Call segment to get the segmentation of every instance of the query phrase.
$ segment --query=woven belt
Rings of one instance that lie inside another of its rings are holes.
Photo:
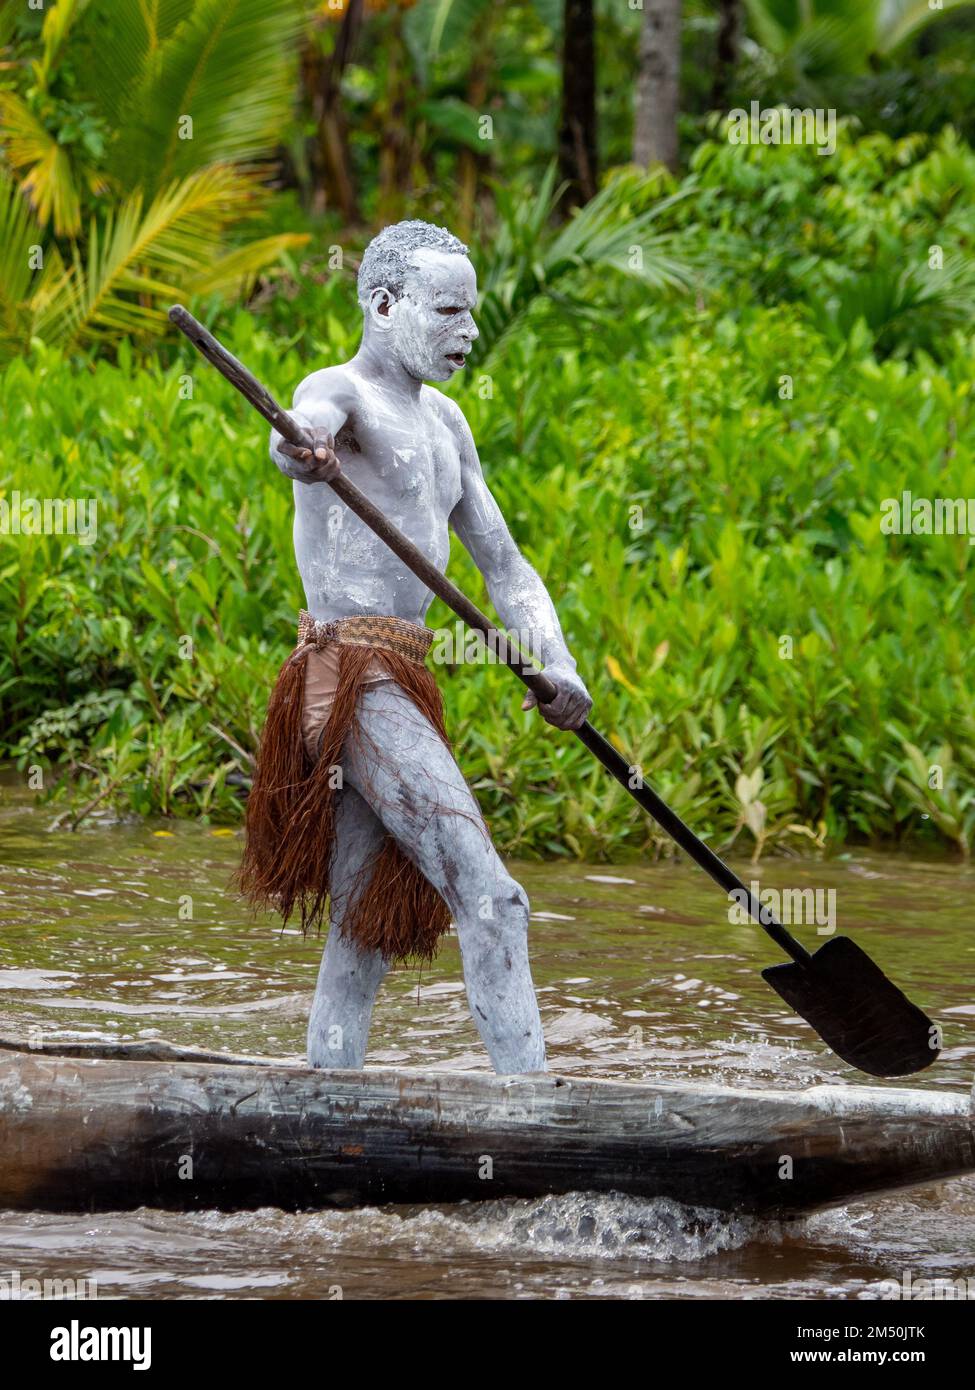
[[[299,611],[297,656],[306,646],[320,649],[331,642],[385,649],[396,653],[422,666],[434,638],[433,632],[425,626],[395,617],[382,615],[359,615],[340,618],[324,622],[316,620],[305,610]]]

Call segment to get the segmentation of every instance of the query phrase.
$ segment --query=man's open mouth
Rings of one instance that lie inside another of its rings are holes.
[[[461,368],[465,365],[465,353],[451,353],[447,355],[447,360],[451,362],[454,366]]]

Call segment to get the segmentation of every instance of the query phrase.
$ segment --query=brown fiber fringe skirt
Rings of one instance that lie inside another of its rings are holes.
[[[355,617],[319,624],[302,611],[298,646],[281,668],[269,702],[245,818],[245,847],[235,882],[254,908],[278,910],[285,922],[299,915],[303,932],[322,925],[329,897],[329,883],[335,847],[335,786],[344,748],[359,739],[357,697],[375,656],[431,723],[449,748],[440,691],[424,660],[433,635],[423,626],[388,617]],[[389,835],[342,902],[341,934],[364,951],[379,950],[388,961],[430,960],[450,923],[450,911],[441,896]],[[330,715],[321,737],[317,762],[310,760],[301,735],[307,652],[330,641],[339,642],[339,676]]]

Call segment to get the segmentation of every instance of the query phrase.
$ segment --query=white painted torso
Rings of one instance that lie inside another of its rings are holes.
[[[461,496],[460,444],[449,419],[450,403],[437,391],[424,385],[414,401],[393,397],[350,366],[340,370],[352,402],[345,421],[335,435],[335,446],[344,474],[443,572],[450,552],[448,518]],[[295,506],[294,547],[309,611],[319,620],[358,614],[388,614],[421,623],[432,599],[431,591],[340,500],[325,482],[309,484],[293,483]],[[296,392],[296,414],[314,422],[318,417],[314,373]]]

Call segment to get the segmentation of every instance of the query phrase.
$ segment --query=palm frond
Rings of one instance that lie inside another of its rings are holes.
[[[284,252],[299,249],[308,244],[310,233],[285,233],[262,238],[230,251],[216,259],[197,275],[184,281],[184,290],[188,295],[207,294],[222,291],[232,291],[243,297],[250,293],[259,274],[279,261]]]
[[[47,302],[53,290],[63,279],[65,267],[56,246],[45,247],[40,243],[41,231],[28,206],[11,179],[0,169],[0,363],[27,351],[32,336],[38,308]]]
[[[954,330],[970,323],[975,310],[975,271],[965,256],[948,256],[939,270],[913,266],[898,271],[891,263],[845,279],[828,298],[809,297],[814,320],[839,343],[847,341],[860,321],[867,327],[875,354],[884,358],[922,349],[939,361]]]
[[[658,199],[648,209],[627,215],[622,209],[632,188],[632,178],[621,177],[608,185],[576,214],[555,239],[545,258],[549,268],[593,266],[610,266],[623,273],[642,280],[656,288],[686,289],[691,281],[686,262],[667,253],[674,243],[670,234],[652,231],[653,225],[676,203],[691,195],[692,189],[686,186],[680,191]]]
[[[788,68],[800,78],[815,83],[841,75],[853,75],[867,70],[876,44],[875,17],[871,3],[851,8],[849,14],[824,16],[802,26],[793,36],[785,56]]]
[[[549,167],[534,197],[528,198],[497,189],[500,224],[494,243],[494,255],[482,277],[482,295],[478,315],[481,336],[477,346],[480,358],[494,349],[538,299],[544,296],[574,314],[573,299],[562,292],[570,277],[583,268],[597,268],[639,279],[656,290],[685,289],[690,282],[690,265],[675,253],[676,242],[673,233],[653,230],[653,225],[674,203],[691,194],[691,188],[660,198],[634,212],[632,208],[659,190],[655,182],[636,170],[612,180],[559,231],[547,233],[546,226],[559,197],[554,164]]]
[[[442,52],[452,52],[467,39],[480,17],[490,5],[491,0],[419,0],[408,12],[404,22],[404,36],[422,76],[425,76],[428,65]]]
[[[145,26],[146,41],[150,54],[158,50],[160,46],[191,13],[196,0],[138,0],[137,5],[132,8],[139,10],[139,20]]]
[[[291,111],[298,34],[302,16],[297,0],[198,0],[164,39],[148,26],[131,25],[124,40],[140,63],[138,80],[130,87],[117,113],[119,137],[110,150],[109,167],[115,178],[137,184],[149,193],[210,163],[251,162],[267,156],[276,146]],[[100,67],[93,75],[100,105],[111,106],[112,73]]]
[[[110,129],[124,133],[127,121],[137,115],[139,92],[148,85],[159,64],[161,46],[193,10],[196,0],[127,0],[122,5],[115,0],[91,0],[75,36],[84,78],[84,91]]]
[[[31,267],[31,250],[39,241],[39,229],[26,203],[19,193],[12,179],[0,169],[0,353],[6,357],[14,345],[23,346],[27,338],[29,314],[27,301],[34,272]]]
[[[787,10],[784,14],[778,12],[778,7],[767,0],[744,0],[750,26],[760,44],[770,53],[779,55],[787,46],[791,15]]]
[[[841,74],[867,71],[873,56],[889,54],[931,20],[951,9],[971,4],[973,0],[941,0],[935,9],[928,0],[745,0],[751,27],[760,44],[777,59],[782,71],[812,81]]]
[[[856,73],[866,70],[876,46],[878,0],[831,0],[827,3],[798,3],[794,0],[745,0],[751,24],[760,43],[775,59],[780,76],[786,78],[796,87],[809,86],[840,73]]]
[[[13,35],[16,23],[20,16],[15,6],[11,5],[0,6],[0,50],[4,49],[9,43]]]
[[[952,9],[971,4],[973,0],[943,0],[935,9],[928,0],[879,0],[876,35],[876,47],[878,53],[885,55],[890,53],[930,21]]]
[[[57,236],[75,236],[80,229],[81,217],[80,199],[74,173],[68,152],[41,123],[22,99],[12,91],[0,91],[0,121],[4,153],[9,166],[21,174],[21,191],[29,201],[41,226],[46,227],[52,218]]]
[[[157,301],[169,300],[200,275],[199,266],[217,260],[222,250],[222,238],[228,226],[246,213],[257,192],[252,178],[228,165],[199,171],[161,191],[146,209],[141,191],[132,195],[110,214],[101,228],[92,219],[86,263],[76,251],[71,267],[36,319],[36,331],[47,340],[66,345],[119,335],[156,331],[165,327],[165,306]]]

